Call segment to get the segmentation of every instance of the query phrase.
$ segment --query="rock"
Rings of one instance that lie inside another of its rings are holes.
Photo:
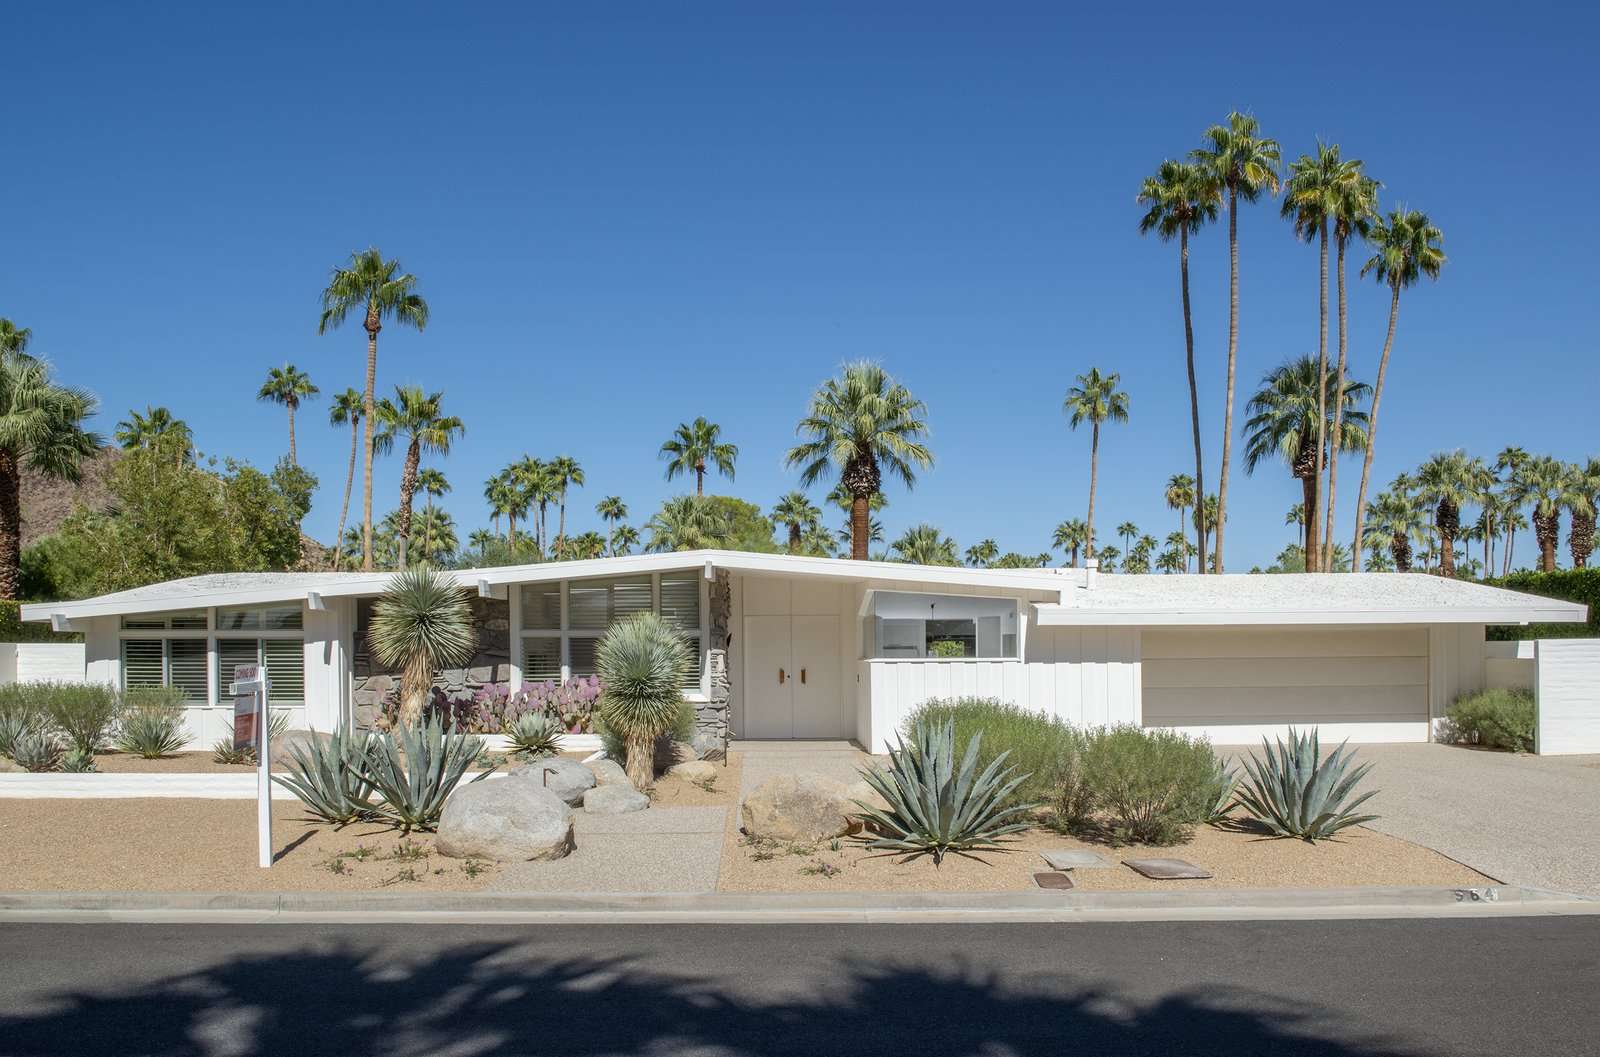
[[[447,799],[439,824],[436,846],[442,855],[458,858],[479,858],[504,862],[562,858],[574,849],[572,810],[553,793],[524,780],[503,779],[471,782],[458,786]]]
[[[1049,866],[1056,870],[1099,869],[1110,869],[1113,864],[1095,852],[1081,849],[1054,848],[1056,849],[1041,849],[1039,853]]]
[[[691,782],[701,782],[709,780],[713,780],[717,777],[718,769],[714,764],[701,760],[694,760],[680,763],[671,768],[669,774]]]
[[[697,756],[703,759],[722,756],[724,748],[724,738],[708,732],[696,732],[688,743]]]
[[[517,767],[509,772],[512,779],[522,779],[549,790],[566,803],[573,805],[581,803],[585,793],[597,785],[595,773],[581,763],[566,757],[550,757]]]
[[[802,772],[768,779],[747,796],[741,806],[741,821],[744,832],[749,836],[813,843],[849,833],[860,825],[852,817],[859,809],[852,801],[849,787],[841,782],[816,773]]]
[[[586,812],[592,814],[621,814],[644,810],[651,806],[649,797],[628,785],[620,784],[600,785],[587,791],[583,797],[583,807]]]
[[[4,756],[0,756],[0,773],[28,773],[27,769],[16,763],[12,760]]]
[[[698,758],[690,743],[674,741],[670,736],[664,736],[655,743],[653,762],[656,774],[662,774],[680,764]]]
[[[625,786],[631,788],[631,783],[622,767],[614,760],[607,758],[602,758],[584,763],[594,776],[597,785],[602,787],[614,785]]]

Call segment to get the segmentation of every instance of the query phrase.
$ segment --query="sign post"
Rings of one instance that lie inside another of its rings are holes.
[[[235,666],[232,688],[234,699],[234,744],[236,749],[253,748],[257,756],[258,842],[258,866],[269,869],[272,864],[273,846],[271,834],[271,791],[269,729],[269,676],[265,666],[256,664]]]

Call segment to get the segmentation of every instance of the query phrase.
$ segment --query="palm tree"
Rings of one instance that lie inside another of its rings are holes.
[[[880,492],[884,469],[912,489],[916,470],[932,467],[933,455],[923,442],[927,433],[925,405],[875,363],[859,362],[845,365],[841,377],[826,380],[814,394],[807,413],[797,426],[797,434],[810,438],[787,452],[787,465],[801,467],[802,486],[812,485],[831,468],[840,472],[840,482],[851,495],[851,559],[867,560],[870,497]]]
[[[666,478],[669,482],[679,475],[694,472],[696,479],[696,495],[704,495],[704,478],[709,462],[732,480],[735,476],[735,463],[738,453],[737,445],[720,441],[721,426],[698,416],[692,423],[681,423],[670,438],[661,445],[660,456],[669,460],[666,470]]]
[[[15,353],[19,354],[25,353],[32,337],[31,328],[18,328],[10,318],[0,318],[0,355]]]
[[[1248,475],[1269,458],[1281,458],[1302,485],[1309,554],[1314,552],[1318,486],[1315,452],[1318,435],[1333,439],[1335,451],[1358,451],[1366,438],[1366,413],[1355,407],[1370,391],[1365,383],[1347,380],[1342,397],[1326,390],[1333,382],[1310,355],[1290,360],[1264,375],[1260,388],[1247,403],[1246,411],[1250,416],[1245,425],[1245,467]],[[1337,404],[1345,408],[1339,436],[1334,435],[1327,417]]]
[[[1122,550],[1114,545],[1109,545],[1100,549],[1097,553],[1097,558],[1099,562],[1099,567],[1102,572],[1115,572],[1117,561],[1121,558]]]
[[[424,452],[442,456],[448,455],[453,441],[465,433],[464,423],[457,417],[445,415],[442,410],[442,392],[427,393],[419,386],[396,386],[394,401],[385,400],[377,407],[385,432],[407,440],[400,487],[400,517],[397,536],[399,565],[403,569],[407,567],[412,504],[417,487],[420,458]]]
[[[333,558],[333,569],[341,568],[340,553],[344,543],[345,526],[353,484],[359,440],[359,429],[363,414],[364,402],[362,394],[352,387],[334,396],[330,408],[330,425],[337,427],[348,425],[351,431],[351,446],[347,472],[347,477],[335,539],[335,548]],[[392,443],[392,436],[386,436],[383,443]]]
[[[191,428],[183,420],[175,418],[166,407],[149,407],[143,413],[130,409],[128,418],[117,422],[113,437],[124,450],[142,449],[159,451],[172,450],[178,466],[191,462],[194,456]]]
[[[1305,543],[1306,513],[1303,503],[1293,503],[1286,512],[1284,524],[1294,526],[1299,529],[1299,543],[1304,554]]]
[[[257,393],[257,400],[275,403],[287,407],[289,435],[289,460],[292,465],[297,464],[295,421],[295,414],[302,402],[317,395],[321,391],[312,382],[309,376],[291,364],[286,364],[281,368],[271,368],[266,381]]]
[[[775,524],[786,526],[788,538],[788,553],[800,554],[804,535],[820,523],[821,512],[801,491],[792,491],[782,496],[773,509],[771,519]]]
[[[103,438],[83,428],[83,422],[97,411],[97,400],[86,390],[53,382],[49,363],[18,350],[25,347],[30,332],[7,325],[0,335],[7,348],[0,352],[0,600],[17,600],[19,591],[22,523],[20,489],[23,470],[30,470],[45,477],[75,483],[80,479],[82,460],[96,454]]]
[[[1395,571],[1395,566],[1385,541],[1375,534],[1373,539],[1368,545],[1369,549],[1366,560],[1366,571],[1379,573]]]
[[[1527,531],[1530,526],[1528,519],[1519,508],[1510,508],[1509,512],[1502,515],[1502,525],[1506,529],[1508,538],[1513,538],[1516,531]],[[1513,551],[1507,546],[1502,557],[1502,563],[1501,576],[1510,574],[1513,556]]]
[[[1569,546],[1574,568],[1586,568],[1588,559],[1594,548],[1597,503],[1600,504],[1600,457],[1590,457],[1585,465],[1571,467],[1571,494],[1566,502],[1570,513],[1569,532]]]
[[[667,500],[645,526],[651,533],[648,549],[657,552],[668,552],[692,550],[716,547],[725,539],[726,525],[714,507],[702,497],[686,495]]]
[[[1189,508],[1195,506],[1198,493],[1196,479],[1186,474],[1176,474],[1169,478],[1164,497],[1168,508],[1177,510],[1180,516],[1179,525],[1181,531],[1186,531],[1184,513]],[[1197,542],[1204,537],[1204,528],[1198,524],[1199,520],[1197,516]],[[1201,572],[1203,572],[1204,554],[1200,549]],[[1134,528],[1128,535],[1136,534],[1138,529]]]
[[[1392,489],[1378,494],[1370,510],[1367,530],[1386,540],[1394,566],[1400,573],[1410,572],[1412,563],[1412,540],[1422,537],[1427,523],[1420,504],[1402,490]]]
[[[1223,447],[1219,489],[1218,515],[1225,520],[1231,456],[1232,416],[1236,372],[1239,298],[1237,221],[1239,200],[1255,202],[1264,190],[1276,195],[1279,184],[1277,166],[1281,158],[1277,141],[1259,136],[1259,123],[1251,114],[1229,113],[1226,123],[1212,126],[1205,134],[1207,145],[1192,152],[1191,157],[1205,172],[1210,180],[1226,190],[1229,221],[1229,245],[1230,263],[1228,345]],[[1223,552],[1224,538],[1223,525],[1217,525],[1214,570],[1224,572]]]
[[[992,568],[1000,552],[996,541],[992,539],[984,539],[968,548],[965,555],[966,563],[971,566],[982,568]]]
[[[1365,498],[1374,451],[1378,412],[1394,337],[1401,291],[1425,275],[1436,280],[1446,258],[1440,246],[1442,235],[1425,214],[1400,208],[1390,212],[1387,219],[1374,221],[1366,237],[1374,252],[1360,270],[1362,276],[1372,273],[1376,280],[1389,284],[1391,299],[1387,331],[1372,399],[1371,416],[1358,495],[1353,553],[1358,556],[1362,550],[1362,532],[1365,520]]]
[[[1202,544],[1206,544],[1204,537],[1204,530],[1215,531],[1217,525],[1221,523],[1218,496],[1214,493],[1205,497],[1196,509],[1196,528],[1201,530]],[[1214,546],[1207,545],[1207,549],[1211,552],[1211,559],[1212,565],[1208,572],[1215,573],[1220,571],[1216,566],[1216,551]]]
[[[615,527],[628,517],[628,508],[619,496],[609,496],[602,499],[595,507],[596,513],[608,524],[607,543],[607,552],[612,555],[616,555],[615,544]]]
[[[1560,512],[1580,494],[1573,468],[1548,455],[1532,457],[1523,467],[1519,478],[1521,493],[1532,506],[1532,523],[1540,549],[1540,571],[1555,572]]]
[[[400,721],[413,727],[419,722],[437,670],[469,660],[477,643],[468,599],[449,573],[435,572],[425,565],[395,574],[373,607],[367,641],[379,663],[400,669]]]
[[[1167,549],[1156,557],[1156,568],[1162,572],[1168,574],[1182,573],[1186,571],[1188,563],[1187,556],[1183,551],[1176,549]]]
[[[640,541],[639,533],[635,528],[626,524],[622,524],[615,527],[610,534],[611,547],[613,555],[625,555],[630,553],[633,547],[637,546]]]
[[[440,562],[450,557],[458,548],[459,544],[453,519],[447,511],[429,504],[421,511],[414,513],[411,522],[409,535],[419,540],[421,557],[424,562]]]
[[[807,530],[801,541],[800,553],[810,556],[832,558],[836,556],[836,546],[833,535],[819,523],[813,526]]]
[[[918,565],[955,566],[960,564],[957,546],[953,538],[943,535],[937,527],[924,523],[909,528],[891,544],[891,550],[898,556],[897,561]]]
[[[488,549],[499,538],[497,534],[487,529],[476,529],[468,537],[468,546],[477,551],[480,560],[485,557]]]
[[[1502,575],[1509,575],[1514,547],[1515,533],[1518,529],[1528,529],[1527,519],[1521,514],[1521,508],[1526,502],[1520,490],[1519,473],[1529,460],[1529,454],[1522,447],[1508,446],[1497,455],[1493,468],[1496,472],[1503,475],[1502,482],[1505,505],[1502,513],[1501,522],[1506,531],[1505,555]]]
[[[514,484],[518,491],[519,508],[525,511],[536,508],[535,531],[535,545],[542,555],[550,548],[546,527],[546,516],[548,504],[557,497],[557,487],[549,465],[540,460],[526,454],[510,468]]]
[[[565,539],[565,505],[569,486],[583,486],[585,482],[584,472],[576,460],[569,456],[561,455],[552,460],[547,466],[556,492],[555,498],[558,503],[558,538]]]
[[[1454,544],[1460,530],[1460,508],[1476,498],[1483,465],[1480,460],[1469,458],[1463,450],[1435,454],[1418,469],[1419,499],[1434,506],[1434,525],[1439,538],[1440,573],[1447,578],[1455,577],[1455,557]]]
[[[1123,548],[1125,552],[1131,549],[1132,539],[1140,534],[1140,530],[1136,524],[1130,521],[1125,521],[1117,526],[1116,533],[1123,541]]]
[[[1343,386],[1348,364],[1348,307],[1345,260],[1351,239],[1356,236],[1367,237],[1377,212],[1378,192],[1382,184],[1364,174],[1362,161],[1353,160],[1347,164],[1346,178],[1338,183],[1329,207],[1336,253],[1338,352],[1336,391]],[[1325,548],[1332,547],[1337,494],[1338,460],[1331,460],[1328,471],[1328,496],[1325,508],[1323,536]],[[1350,551],[1351,571],[1359,571],[1360,551]],[[1335,408],[1335,433],[1341,428],[1340,409]]]
[[[525,507],[511,467],[507,467],[484,483],[484,497],[489,506],[496,533],[499,527],[499,519],[503,513],[508,517],[509,527],[508,540],[514,549],[516,541],[516,519]]]
[[[1180,281],[1195,463],[1194,483],[1198,493],[1203,494],[1204,471],[1190,295],[1188,260],[1188,237],[1218,217],[1220,186],[1210,169],[1194,164],[1168,160],[1162,163],[1156,175],[1143,181],[1137,201],[1150,207],[1140,222],[1140,234],[1156,231],[1162,241],[1170,241],[1176,234],[1180,245]],[[1206,559],[1203,549],[1198,559],[1201,572],[1205,571]],[[1199,526],[1197,534],[1203,541],[1206,534],[1205,526]]]
[[[417,490],[425,496],[425,508],[432,508],[434,499],[449,493],[452,487],[443,472],[437,468],[429,467],[419,470],[417,478]]]
[[[1055,528],[1052,538],[1052,546],[1070,555],[1070,564],[1075,568],[1079,563],[1079,552],[1089,543],[1089,527],[1083,519],[1069,519],[1062,522]]]
[[[364,454],[364,477],[362,570],[372,571],[372,516],[374,437],[376,422],[375,396],[377,337],[386,318],[424,331],[430,313],[425,301],[416,291],[417,278],[403,271],[398,260],[385,261],[376,248],[352,254],[346,266],[334,269],[322,296],[322,310],[318,327],[319,335],[342,324],[352,312],[359,312],[368,337],[365,389],[363,394]]]
[[[1107,421],[1123,423],[1128,421],[1129,400],[1127,394],[1117,388],[1120,378],[1118,373],[1102,375],[1098,368],[1091,368],[1087,373],[1078,376],[1076,385],[1069,389],[1062,408],[1069,416],[1069,426],[1075,430],[1083,421],[1089,421],[1092,427],[1091,470],[1088,504],[1085,552],[1087,559],[1094,557],[1094,514],[1097,480],[1098,451],[1101,424]]]

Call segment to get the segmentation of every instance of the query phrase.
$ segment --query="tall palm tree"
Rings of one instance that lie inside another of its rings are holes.
[[[1426,521],[1421,505],[1404,491],[1391,489],[1377,494],[1370,510],[1367,530],[1386,541],[1395,568],[1403,573],[1412,571],[1412,540],[1420,538],[1424,533]]]
[[[608,524],[607,543],[607,552],[612,555],[616,555],[615,544],[615,527],[628,517],[628,511],[627,506],[619,496],[609,496],[603,498],[595,507],[596,513]]]
[[[1052,546],[1063,551],[1070,556],[1070,562],[1073,567],[1078,567],[1080,551],[1090,543],[1090,528],[1084,520],[1075,518],[1063,521],[1055,528],[1052,538]]]
[[[351,446],[347,470],[347,477],[335,539],[335,548],[333,558],[333,569],[341,568],[340,553],[344,543],[345,526],[353,484],[358,450],[360,425],[364,411],[364,399],[360,392],[351,387],[333,397],[330,408],[330,425],[337,427],[349,425],[351,433]],[[385,438],[386,442],[392,442],[392,436]]]
[[[805,534],[820,523],[821,512],[801,491],[791,491],[780,498],[772,510],[771,519],[775,524],[786,526],[788,539],[787,547],[790,554],[800,554]]]
[[[166,407],[149,407],[143,413],[130,409],[128,418],[117,422],[113,437],[124,450],[142,449],[146,450],[171,451],[176,464],[180,466],[192,461],[194,454],[191,429],[185,421],[174,417]]]
[[[480,560],[485,557],[488,549],[498,538],[497,534],[487,529],[477,529],[468,535],[468,546],[477,551]]]
[[[1075,429],[1086,420],[1092,426],[1091,469],[1087,516],[1086,558],[1094,558],[1094,516],[1097,480],[1098,452],[1101,425],[1107,421],[1125,423],[1129,417],[1129,399],[1127,393],[1118,389],[1120,375],[1114,372],[1103,376],[1098,368],[1091,368],[1088,372],[1078,376],[1076,385],[1069,389],[1062,408],[1068,414],[1070,428]]]
[[[31,328],[24,327],[18,328],[10,318],[0,318],[0,355],[15,353],[25,353],[32,337]]]
[[[1123,541],[1123,551],[1128,552],[1132,546],[1132,539],[1140,534],[1139,526],[1130,521],[1125,521],[1117,526],[1116,533]]]
[[[657,552],[683,551],[717,547],[726,540],[727,526],[715,508],[701,496],[686,495],[667,500],[645,526],[651,533],[648,549]]]
[[[1501,518],[1501,523],[1506,533],[1504,560],[1502,575],[1508,575],[1511,567],[1516,530],[1528,528],[1527,519],[1520,513],[1526,497],[1520,492],[1519,473],[1530,457],[1526,450],[1517,446],[1507,446],[1497,456],[1492,468],[1502,476],[1502,495],[1504,500]]]
[[[1337,185],[1330,212],[1336,255],[1338,353],[1336,389],[1342,388],[1348,366],[1348,339],[1349,335],[1346,256],[1351,239],[1356,236],[1366,238],[1377,213],[1378,192],[1382,185],[1364,173],[1362,161],[1352,159],[1346,178]],[[1333,542],[1339,461],[1335,459],[1328,463],[1328,497],[1325,509],[1323,532],[1326,559]],[[1351,551],[1351,571],[1359,571],[1360,553]],[[1335,433],[1340,429],[1340,413],[1335,409]]]
[[[403,569],[408,566],[412,502],[417,489],[420,458],[423,453],[443,456],[448,455],[453,441],[465,433],[464,423],[458,417],[444,414],[442,408],[442,392],[427,393],[419,386],[396,386],[394,401],[385,399],[377,408],[385,431],[406,441],[406,451],[402,471],[397,539],[399,566]]]
[[[1249,417],[1244,428],[1246,473],[1250,474],[1265,461],[1277,458],[1287,464],[1293,476],[1301,481],[1308,539],[1314,533],[1319,481],[1315,473],[1317,436],[1322,435],[1336,451],[1356,451],[1365,443],[1367,415],[1356,406],[1371,390],[1365,383],[1347,380],[1343,395],[1324,391],[1334,383],[1310,356],[1289,360],[1267,373],[1245,408]],[[1328,418],[1335,405],[1344,405],[1340,435],[1333,434]]]
[[[281,368],[271,368],[267,378],[256,395],[258,400],[272,402],[287,408],[289,436],[289,460],[292,465],[297,465],[295,415],[301,403],[316,396],[321,391],[312,382],[309,376],[291,364],[286,364]]]
[[[549,540],[546,530],[546,514],[549,503],[557,496],[557,488],[549,465],[538,459],[526,454],[510,467],[513,482],[518,491],[519,508],[523,510],[535,511],[535,547],[543,554],[549,550]]]
[[[1252,115],[1230,112],[1225,124],[1214,125],[1205,132],[1206,145],[1192,152],[1190,157],[1226,192],[1229,221],[1229,246],[1230,264],[1228,345],[1223,447],[1218,494],[1218,516],[1225,521],[1231,456],[1232,418],[1238,345],[1239,285],[1237,224],[1239,201],[1255,202],[1263,191],[1276,195],[1279,184],[1277,168],[1281,156],[1277,141],[1259,135],[1259,123]],[[1223,572],[1224,526],[1216,525],[1215,571]]]
[[[1116,565],[1122,554],[1121,549],[1114,545],[1108,545],[1098,550],[1097,555],[1100,571],[1109,573],[1116,571]]]
[[[846,365],[840,377],[826,380],[813,395],[806,416],[798,423],[797,434],[810,438],[788,451],[787,465],[801,467],[802,486],[812,485],[831,468],[840,473],[840,482],[851,495],[851,559],[867,560],[870,498],[880,492],[884,470],[914,488],[916,470],[930,468],[934,457],[924,442],[926,405],[875,363],[859,362]]]
[[[1170,477],[1167,483],[1164,497],[1168,508],[1177,510],[1179,514],[1179,527],[1181,532],[1186,532],[1184,514],[1187,509],[1195,506],[1199,494],[1197,480],[1186,474],[1177,474]],[[1198,545],[1204,535],[1204,529],[1198,523],[1201,519],[1197,517],[1197,549],[1200,555],[1201,571],[1204,572],[1204,552]],[[1135,528],[1129,535],[1138,532]]]
[[[434,467],[419,469],[417,477],[417,491],[425,495],[425,507],[431,509],[433,505],[433,500],[450,492],[452,487],[442,470]]]
[[[483,497],[489,506],[496,534],[499,528],[499,519],[503,514],[507,516],[509,525],[508,540],[514,549],[516,541],[516,520],[524,506],[511,467],[507,467],[485,482]]]
[[[1469,458],[1463,450],[1436,453],[1418,469],[1419,498],[1434,506],[1434,525],[1439,537],[1440,573],[1447,578],[1455,577],[1455,557],[1454,544],[1460,532],[1460,509],[1478,496],[1483,467],[1480,460]]]
[[[937,527],[926,522],[909,528],[889,546],[896,555],[896,561],[919,565],[955,566],[960,564],[957,545],[953,538],[942,534]]]
[[[809,556],[831,558],[836,557],[837,547],[833,534],[820,523],[807,530],[801,541],[800,553]]]
[[[1180,248],[1180,281],[1195,463],[1194,482],[1198,493],[1204,493],[1204,468],[1195,362],[1188,261],[1188,239],[1206,224],[1217,220],[1220,200],[1220,186],[1211,168],[1167,159],[1162,163],[1155,176],[1145,179],[1136,201],[1150,207],[1140,220],[1140,233],[1156,232],[1163,242],[1177,236]],[[1206,557],[1203,551],[1199,555],[1200,570],[1205,571]],[[1197,534],[1203,541],[1206,534],[1205,526],[1199,526]]]
[[[965,555],[966,563],[971,566],[981,568],[991,568],[1000,554],[997,542],[992,539],[985,539],[967,548]]]
[[[345,266],[334,269],[322,296],[322,310],[318,327],[319,335],[342,324],[352,312],[359,313],[368,338],[365,386],[363,395],[364,473],[362,570],[372,571],[372,516],[374,436],[376,425],[375,390],[378,335],[386,319],[423,331],[430,317],[426,301],[416,292],[417,278],[403,271],[398,260],[385,260],[375,247],[365,251],[353,253]]]
[[[1590,457],[1584,465],[1571,467],[1571,493],[1567,502],[1569,513],[1569,546],[1574,568],[1585,568],[1594,548],[1597,504],[1600,504],[1600,457]]]
[[[83,460],[96,454],[102,442],[100,436],[83,428],[83,422],[97,411],[97,401],[88,391],[54,382],[48,362],[17,350],[27,345],[27,330],[0,331],[0,338],[10,346],[0,353],[0,599],[17,600],[20,585],[21,525],[20,485],[24,470],[31,470],[48,478],[77,483]]]
[[[714,464],[718,470],[732,480],[735,476],[735,463],[738,453],[738,446],[720,440],[721,426],[698,416],[692,423],[681,423],[670,438],[662,444],[659,455],[668,460],[665,477],[669,482],[681,474],[686,475],[692,471],[696,479],[696,495],[704,495],[704,478],[709,464]]]
[[[1303,553],[1305,546],[1306,512],[1303,503],[1294,503],[1287,509],[1284,524],[1297,527],[1299,531],[1299,542]]]
[[[1522,494],[1532,507],[1532,523],[1540,551],[1540,571],[1555,572],[1561,510],[1570,505],[1579,494],[1574,469],[1548,454],[1530,458],[1520,472],[1520,487]]]
[[[1217,525],[1221,523],[1220,506],[1217,494],[1206,495],[1196,508],[1197,519],[1196,523],[1202,537],[1202,545],[1207,542],[1203,539],[1206,530],[1215,531]],[[1220,572],[1216,567],[1216,552],[1214,546],[1210,546],[1212,566],[1208,571],[1213,573]]]
[[[1371,406],[1371,425],[1367,432],[1367,440],[1358,494],[1353,554],[1359,556],[1362,550],[1362,535],[1365,519],[1365,498],[1373,459],[1378,413],[1395,332],[1401,291],[1413,285],[1423,276],[1436,280],[1447,258],[1441,249],[1442,235],[1425,214],[1401,208],[1391,211],[1386,219],[1373,221],[1366,239],[1375,252],[1361,267],[1360,276],[1372,273],[1377,281],[1389,284],[1391,298],[1388,325]]]
[[[556,500],[558,504],[558,538],[565,539],[565,507],[569,486],[582,486],[585,482],[584,472],[576,460],[569,456],[559,455],[548,464],[549,472],[556,491]]]
[[[640,539],[637,529],[627,524],[622,524],[615,527],[610,534],[610,541],[613,555],[625,555],[630,553],[633,547],[639,545]]]
[[[409,535],[418,540],[422,562],[442,563],[457,551],[459,544],[453,519],[446,510],[430,505],[413,515]]]

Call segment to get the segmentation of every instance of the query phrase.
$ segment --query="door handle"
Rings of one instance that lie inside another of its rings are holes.
[[[785,683],[786,675],[785,671],[781,666],[778,670],[778,681],[781,686]]]
[[[800,678],[801,684],[805,684],[807,680],[807,673],[805,668],[801,668]]]

